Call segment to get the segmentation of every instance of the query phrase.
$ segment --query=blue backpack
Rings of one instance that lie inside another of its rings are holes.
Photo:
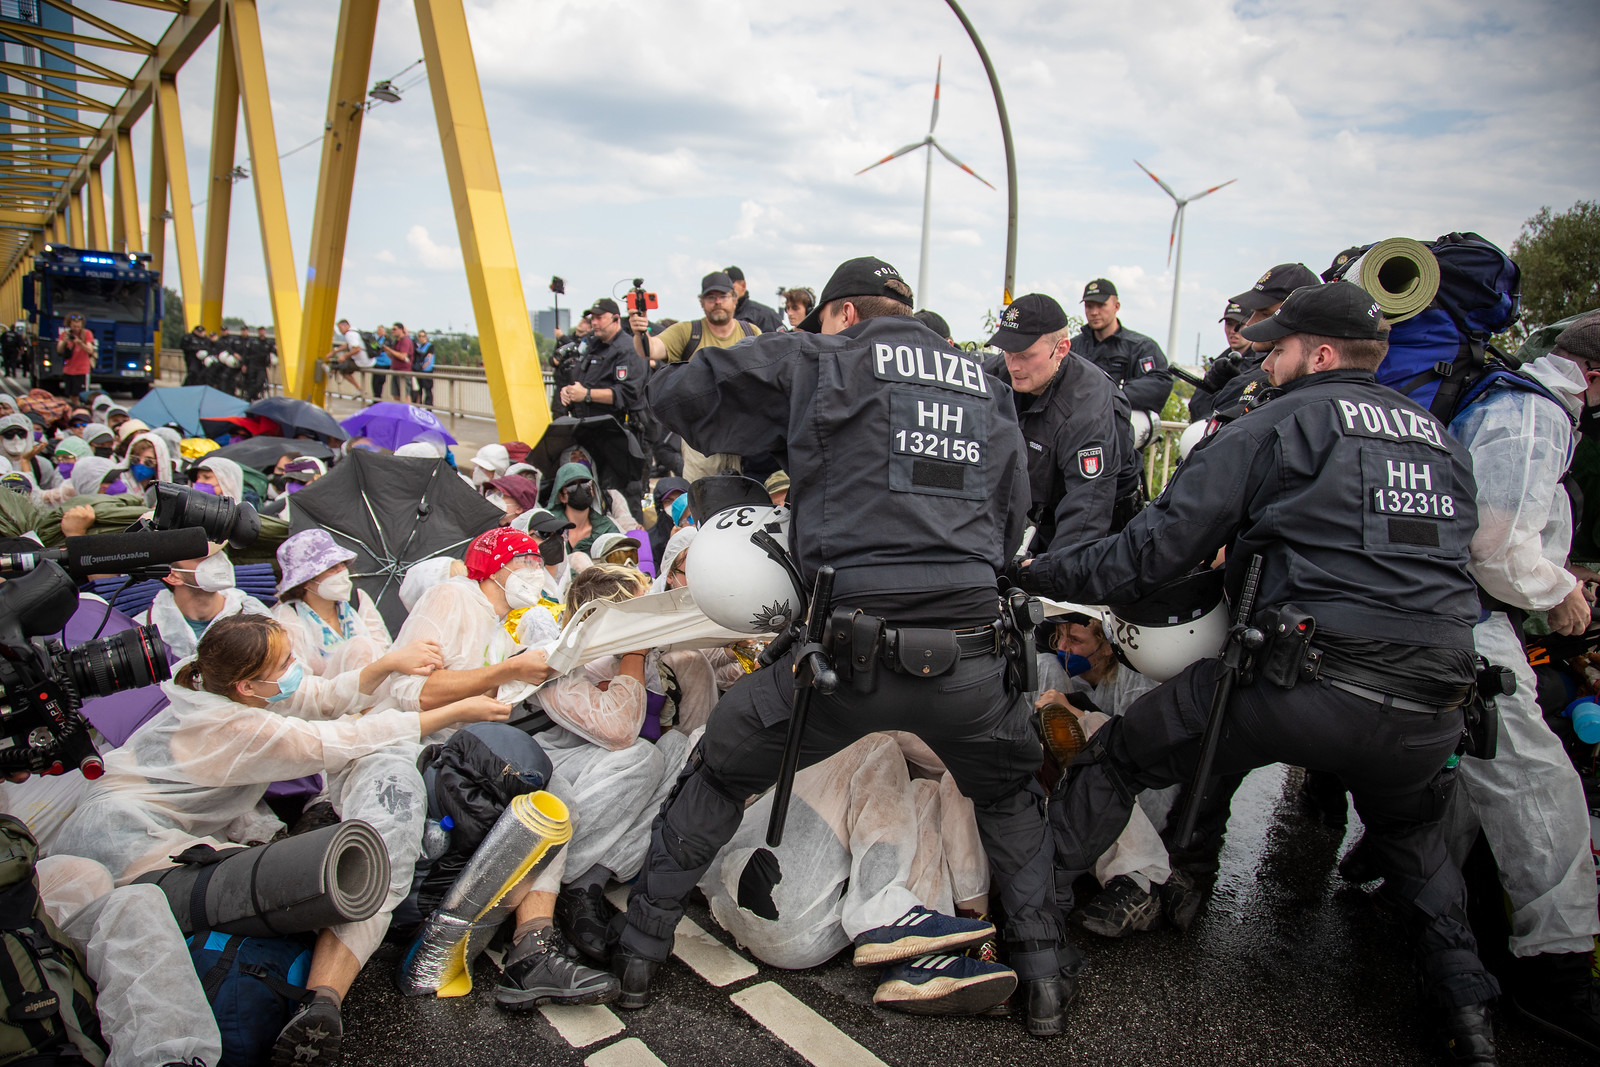
[[[1407,395],[1448,425],[1464,404],[1468,394],[1480,394],[1492,358],[1501,370],[1515,370],[1516,361],[1489,345],[1489,338],[1514,322],[1520,305],[1520,268],[1499,248],[1476,233],[1450,233],[1427,245],[1436,257],[1440,271],[1439,291],[1430,306],[1418,315],[1392,325],[1388,353],[1376,373],[1377,381]],[[1342,251],[1323,277],[1326,282],[1340,278],[1371,245]]]

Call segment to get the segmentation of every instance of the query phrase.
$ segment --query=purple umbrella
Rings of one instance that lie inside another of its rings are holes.
[[[395,402],[380,402],[340,421],[341,425],[352,437],[365,436],[378,446],[392,451],[430,431],[439,435],[446,444],[457,444],[456,440],[432,412],[414,405]]]

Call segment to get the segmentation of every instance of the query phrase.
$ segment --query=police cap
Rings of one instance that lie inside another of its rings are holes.
[[[1235,302],[1231,301],[1226,306],[1224,315],[1217,321],[1221,322],[1225,321],[1232,322],[1237,326],[1242,326],[1249,318],[1251,313]]]
[[[1105,278],[1098,278],[1091,281],[1086,285],[1080,302],[1087,303],[1103,303],[1119,295],[1113,282]]]
[[[952,335],[946,320],[937,313],[926,309],[916,311],[913,317],[941,338],[947,339]]]
[[[818,299],[816,306],[799,325],[800,330],[815,333],[821,332],[821,310],[831,302],[852,297],[883,296],[910,305],[911,299],[905,293],[889,287],[890,281],[906,284],[896,269],[883,260],[869,256],[855,258],[842,263],[831,276]]]
[[[1283,301],[1298,288],[1320,284],[1321,278],[1301,263],[1285,263],[1273,267],[1261,276],[1252,288],[1232,298],[1231,303],[1236,304],[1247,312],[1261,310]]]
[[[1042,336],[1064,329],[1068,324],[1067,315],[1058,303],[1047,294],[1031,293],[1018,298],[1001,314],[996,331],[987,344],[1015,354],[1024,351]]]
[[[1353,282],[1342,281],[1304,286],[1291,293],[1272,317],[1244,328],[1239,332],[1252,342],[1270,342],[1298,333],[1349,339],[1382,339],[1388,331],[1383,323],[1379,306],[1370,294]]]
[[[584,314],[588,316],[603,313],[609,313],[620,317],[620,311],[619,306],[615,300],[608,298],[600,298]]]

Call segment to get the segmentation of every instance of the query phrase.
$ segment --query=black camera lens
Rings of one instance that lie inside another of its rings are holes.
[[[155,625],[145,625],[109,637],[85,642],[57,656],[57,662],[65,668],[80,699],[106,696],[125,690],[147,686],[171,678],[166,648]]]
[[[253,544],[260,533],[260,517],[252,506],[170,483],[160,482],[156,484],[156,501],[154,511],[154,524],[158,530],[172,530],[198,526],[205,530],[208,540],[215,542],[227,541],[233,548],[244,548]]]

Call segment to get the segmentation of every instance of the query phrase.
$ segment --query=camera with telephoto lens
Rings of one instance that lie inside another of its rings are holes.
[[[77,589],[60,564],[50,561],[0,584],[0,774],[23,772],[54,776],[77,768],[89,779],[99,778],[104,768],[80,710],[82,701],[152,684],[171,678],[165,647],[155,626],[141,626],[67,649],[61,640],[43,636],[61,632],[78,607]]]
[[[157,482],[155,488],[155,501],[152,520],[154,529],[164,531],[195,527],[203,528],[209,541],[226,542],[234,549],[251,546],[259,536],[261,525],[260,517],[252,505],[167,482]]]

